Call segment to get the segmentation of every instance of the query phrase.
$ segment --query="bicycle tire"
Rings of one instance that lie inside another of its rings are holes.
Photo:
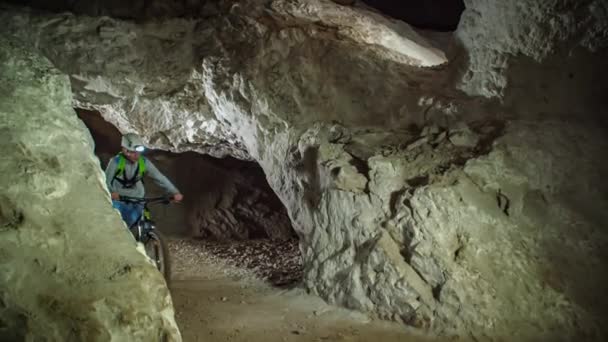
[[[168,286],[170,284],[171,274],[171,264],[170,260],[168,247],[166,243],[165,238],[157,230],[153,230],[148,232],[148,238],[144,246],[146,253],[152,260],[165,279]]]

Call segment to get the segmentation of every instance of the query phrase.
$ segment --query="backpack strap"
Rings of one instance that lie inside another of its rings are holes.
[[[115,157],[115,160],[118,165],[116,170],[115,177],[120,176],[122,176],[124,173],[126,163],[126,159],[124,155],[121,153]]]
[[[132,178],[127,179],[125,174],[126,158],[121,152],[115,159],[117,166],[115,174],[112,180],[112,182],[116,180],[125,188],[133,188],[138,182],[142,181],[146,171],[146,167],[145,158],[142,156],[139,157],[136,171]]]
[[[142,180],[144,176],[146,171],[146,165],[145,158],[142,156],[140,156],[138,162],[139,175]]]

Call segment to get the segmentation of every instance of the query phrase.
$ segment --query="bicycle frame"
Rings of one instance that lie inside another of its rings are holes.
[[[144,207],[140,216],[129,228],[132,233],[137,241],[145,243],[144,238],[148,235],[147,233],[155,229],[155,224],[151,217],[150,211],[147,204],[154,203],[161,203],[166,204],[170,203],[170,199],[166,197],[142,198],[137,198],[131,197],[121,196],[119,200],[125,202],[130,203],[143,204]]]
[[[120,200],[124,202],[143,204],[143,210],[140,216],[137,220],[129,229],[131,233],[138,242],[143,244],[147,255],[155,264],[158,270],[162,273],[168,284],[171,276],[170,267],[170,258],[168,248],[160,232],[156,231],[154,222],[151,218],[150,212],[148,208],[148,204],[153,203],[162,203],[167,204],[171,202],[169,198],[165,197],[149,198],[139,198],[121,197]],[[148,247],[152,248],[150,251]]]

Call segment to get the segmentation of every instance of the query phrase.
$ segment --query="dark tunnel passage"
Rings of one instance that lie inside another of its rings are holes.
[[[266,181],[264,172],[257,163],[230,158],[220,159],[192,152],[174,153],[157,150],[149,150],[143,153],[164,174],[171,180],[184,195],[183,203],[167,206],[155,206],[152,210],[153,219],[162,233],[175,241],[178,246],[192,248],[203,248],[214,256],[240,267],[254,269],[263,278],[278,286],[289,285],[301,279],[301,260],[297,236],[293,229],[285,208]],[[113,125],[106,121],[97,112],[77,109],[78,116],[88,128],[95,143],[95,154],[99,159],[101,168],[105,169],[108,161],[120,151],[121,134]],[[162,190],[151,181],[145,181],[146,197],[163,196]],[[271,259],[279,262],[268,263]]]
[[[416,0],[362,0],[365,4],[376,9],[393,18],[404,21],[417,28],[438,31],[454,31],[457,27],[465,7],[463,0],[436,0],[432,1]]]

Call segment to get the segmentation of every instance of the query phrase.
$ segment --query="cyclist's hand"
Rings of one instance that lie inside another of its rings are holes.
[[[183,199],[183,195],[180,193],[178,193],[173,196],[173,200],[176,202],[181,202]]]
[[[120,195],[116,192],[112,192],[111,195],[111,199],[114,200],[118,200],[120,199]]]

